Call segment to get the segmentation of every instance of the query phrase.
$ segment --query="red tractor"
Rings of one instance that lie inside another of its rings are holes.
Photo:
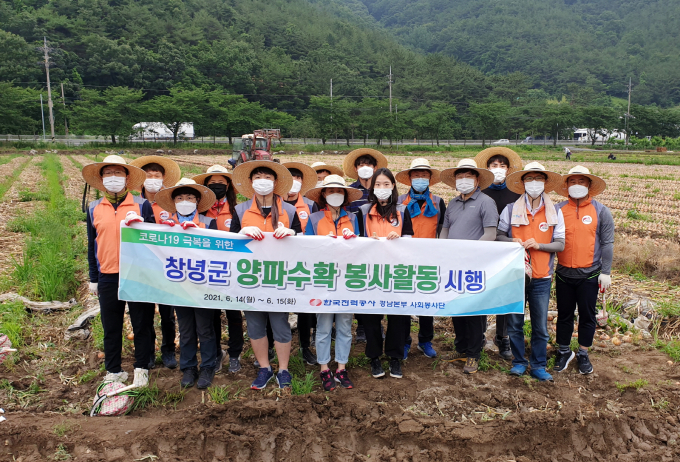
[[[232,158],[228,162],[234,168],[242,163],[253,160],[272,160],[278,162],[278,159],[274,159],[271,152],[272,148],[272,140],[275,139],[281,140],[280,129],[262,129],[260,130],[255,130],[253,134],[242,135],[240,140],[235,140],[233,146]]]

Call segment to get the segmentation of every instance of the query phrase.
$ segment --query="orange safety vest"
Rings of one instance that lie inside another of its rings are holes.
[[[314,213],[310,217],[310,221],[316,235],[328,235],[332,233],[337,236],[341,236],[344,229],[348,229],[356,234],[357,232],[354,225],[355,215],[352,213],[345,210],[346,214],[340,217],[336,228],[336,224],[332,217],[332,213],[328,207],[325,210]]]
[[[304,233],[307,223],[309,219],[314,202],[302,196],[302,194],[298,194],[298,198],[295,204],[296,211],[299,219],[301,223],[301,227]]]
[[[401,205],[397,206],[398,218],[393,219],[391,222],[384,219],[378,214],[376,205],[371,204],[367,204],[361,207],[364,221],[364,235],[367,237],[372,237],[375,232],[378,237],[387,237],[388,234],[393,231],[397,233],[401,236],[404,217],[404,206]]]
[[[161,208],[156,202],[152,202],[154,203],[151,203],[153,212],[154,213],[155,221],[157,224],[161,222],[162,221],[166,220],[171,217],[170,213]]]
[[[413,238],[436,238],[440,215],[439,203],[440,199],[438,196],[435,196],[430,193],[430,198],[437,209],[438,213],[432,217],[425,217],[424,212],[426,206],[425,202],[421,208],[421,214],[415,217],[411,217],[412,225],[414,234]],[[402,205],[407,206],[410,202],[411,199],[409,194],[405,194],[405,199],[400,198],[402,201]]]
[[[236,210],[239,217],[242,228],[249,226],[255,226],[264,232],[274,232],[279,225],[273,226],[271,218],[271,211],[267,218],[263,217],[254,198],[248,201],[237,205]],[[290,228],[295,211],[294,207],[286,203],[278,196],[274,196],[276,199],[276,205],[279,211],[279,221],[285,228]]]
[[[530,221],[529,225],[513,226],[510,227],[510,237],[516,237],[524,241],[534,238],[537,243],[542,244],[548,244],[552,242],[554,227],[548,225],[545,212],[545,206],[534,215],[528,214]],[[542,251],[530,248],[529,253],[531,257],[532,273],[532,277],[537,279],[546,277],[551,275],[553,270],[554,253]]]
[[[589,198],[580,200],[578,206],[574,199],[570,198],[556,206],[562,210],[565,223],[565,249],[557,254],[559,265],[570,268],[590,268],[600,261],[601,256],[600,245],[597,233],[599,212],[604,206],[600,203]]]
[[[119,274],[120,235],[120,222],[124,220],[127,213],[132,211],[141,216],[143,204],[147,200],[129,193],[115,210],[112,204],[104,197],[92,202],[89,207],[90,219],[96,231],[95,246],[95,254],[97,261],[99,272],[106,274]]]
[[[204,229],[208,228],[213,218],[203,216],[196,212],[192,220],[198,227]],[[180,223],[177,213],[173,213],[172,218],[176,223]]]
[[[227,201],[225,200],[223,206],[218,213],[215,213],[214,209],[210,209],[205,212],[205,216],[216,220],[217,228],[223,231],[229,231],[230,229],[232,218],[232,214]]]

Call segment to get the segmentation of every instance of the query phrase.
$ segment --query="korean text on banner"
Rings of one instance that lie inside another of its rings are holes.
[[[420,239],[373,240],[368,238],[334,239],[324,236],[296,236],[278,240],[270,233],[260,242],[246,236],[213,230],[172,228],[162,225],[137,223],[130,227],[121,224],[120,271],[119,297],[123,300],[205,308],[294,312],[372,313],[438,316],[485,315],[524,313],[524,249],[517,243]]]

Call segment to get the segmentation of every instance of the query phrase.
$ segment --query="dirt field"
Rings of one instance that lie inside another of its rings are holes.
[[[318,383],[310,395],[281,394],[271,385],[261,393],[248,389],[256,373],[251,356],[244,355],[242,372],[230,374],[225,369],[215,377],[214,385],[230,392],[223,405],[195,388],[180,393],[180,372],[157,367],[151,374],[151,383],[159,390],[147,408],[119,418],[86,417],[101,376],[101,359],[91,339],[66,341],[63,334],[67,326],[83,311],[81,304],[69,311],[34,315],[29,340],[15,364],[0,365],[0,404],[7,420],[0,424],[0,461],[84,460],[101,461],[159,460],[164,461],[280,460],[397,461],[581,461],[590,460],[623,461],[680,460],[680,367],[639,335],[623,336],[615,326],[598,331],[591,357],[596,373],[581,377],[573,366],[550,383],[508,376],[509,363],[503,362],[490,342],[488,346],[488,370],[464,377],[461,364],[444,361],[453,349],[451,320],[437,319],[434,345],[441,359],[428,359],[416,350],[418,322],[412,324],[413,349],[404,366],[404,379],[373,379],[361,359],[364,345],[353,346],[354,367],[348,369],[356,388],[324,393]],[[601,200],[614,210],[618,228],[630,221],[627,237],[671,244],[677,240],[677,204],[674,194],[680,191],[680,167],[594,164],[586,166],[606,177],[610,187]],[[6,279],[11,268],[11,257],[20,254],[24,236],[4,230],[7,220],[31,211],[37,201],[18,202],[20,190],[36,191],[41,175],[35,158],[0,202],[1,278]],[[678,297],[678,288],[652,281],[641,282],[617,272],[611,297],[614,305],[636,297]],[[82,186],[77,165],[91,163],[91,152],[77,150],[59,158],[63,168],[62,185],[67,196],[81,200]],[[204,156],[173,156],[187,173],[218,163],[226,164],[226,157],[210,153]],[[323,161],[340,166],[340,157],[281,155],[281,160]],[[412,157],[390,157],[392,170],[407,168]],[[565,162],[544,162],[548,168],[563,174],[573,165]],[[434,167],[455,167],[457,158],[435,157]],[[8,175],[22,161],[18,158],[0,166],[0,174]],[[124,369],[132,373],[130,341],[125,341]],[[631,219],[626,211],[633,209],[650,216],[648,220]],[[439,185],[433,191],[448,199],[452,190]],[[89,301],[83,286],[79,301],[86,306]],[[306,366],[306,371],[316,373],[316,367]]]

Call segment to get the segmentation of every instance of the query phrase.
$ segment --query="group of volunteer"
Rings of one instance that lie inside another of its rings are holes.
[[[90,292],[99,296],[104,334],[105,382],[125,382],[128,377],[121,364],[123,322],[126,302],[118,298],[120,222],[128,226],[138,222],[239,233],[261,241],[268,232],[279,240],[298,235],[322,235],[334,239],[370,238],[392,240],[402,238],[451,239],[518,242],[525,250],[525,301],[531,321],[530,356],[525,358],[524,314],[497,315],[494,341],[502,358],[512,362],[511,375],[529,374],[540,381],[553,380],[546,368],[548,339],[547,318],[552,281],[554,276],[558,316],[554,372],[563,372],[575,358],[579,372],[588,375],[594,370],[587,354],[595,335],[597,294],[610,288],[615,226],[609,209],[594,199],[606,189],[605,181],[578,165],[562,176],[534,161],[522,167],[522,160],[511,148],[495,147],[481,151],[474,159],[461,159],[456,167],[439,171],[423,158],[413,159],[409,169],[393,174],[383,153],[366,147],[352,151],[344,159],[342,168],[317,162],[310,166],[299,162],[250,161],[230,171],[217,164],[194,178],[182,178],[178,164],[163,156],[144,156],[129,163],[115,154],[83,168],[84,180],[104,194],[89,205],[87,219]],[[346,368],[352,344],[364,342],[373,378],[385,377],[382,355],[389,357],[389,376],[402,378],[402,366],[411,349],[411,316],[389,314],[384,328],[382,314],[299,313],[298,318],[299,349],[305,363],[319,366],[323,389],[354,388]],[[175,328],[179,330],[179,367],[182,372],[181,387],[208,388],[229,357],[228,372],[239,372],[244,341],[242,311],[226,310],[228,345],[226,352],[222,349],[222,310],[159,305],[162,338],[160,349],[163,366],[177,368]],[[292,377],[288,370],[292,338],[288,312],[245,311],[245,319],[258,373],[250,388],[263,389],[274,379],[280,388],[291,387]],[[147,386],[149,369],[155,368],[154,304],[127,301],[135,344],[134,385]],[[487,316],[452,316],[456,350],[447,359],[464,362],[463,373],[475,374],[486,340]],[[417,349],[427,357],[435,358],[433,317],[420,316]],[[447,203],[430,189],[441,182],[460,193]],[[578,350],[574,353],[570,347],[578,307]],[[566,199],[555,204],[548,195],[553,191]],[[331,346],[334,341],[336,369],[331,371]],[[406,194],[398,195],[397,182],[410,187]],[[275,356],[279,365],[276,373],[270,365]],[[237,204],[237,192],[248,199]],[[352,324],[356,317],[357,325],[353,340]],[[344,177],[357,180],[348,186]]]

